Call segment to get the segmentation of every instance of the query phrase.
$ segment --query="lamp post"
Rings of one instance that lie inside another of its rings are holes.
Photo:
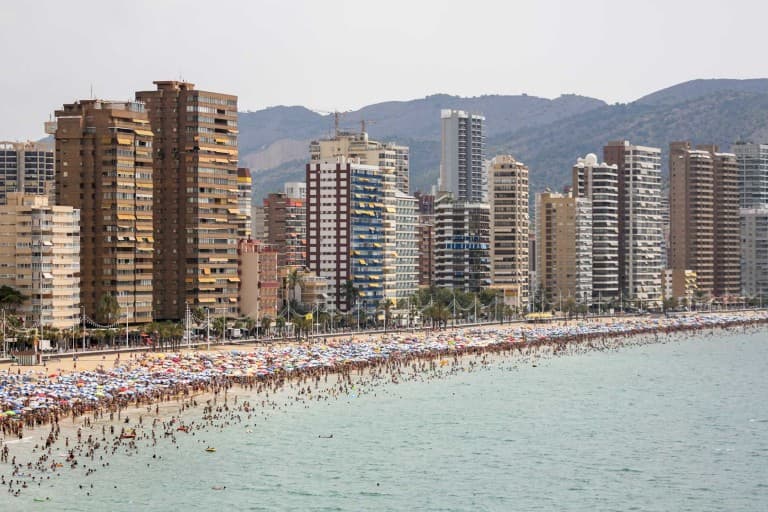
[[[82,350],[85,351],[85,322],[85,317],[84,308],[85,307],[81,306],[82,322]]]
[[[207,351],[210,351],[210,308],[206,307],[206,314],[207,318],[206,323],[206,333]]]
[[[455,327],[456,323],[456,302],[455,293],[455,289],[456,288],[452,289],[453,295],[452,306],[452,319],[453,327]]]

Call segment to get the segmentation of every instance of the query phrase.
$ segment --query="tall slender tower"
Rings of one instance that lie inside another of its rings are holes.
[[[441,162],[438,191],[445,192],[452,192],[455,201],[481,202],[486,200],[487,191],[482,184],[488,182],[483,178],[484,170],[485,146],[485,117],[457,110],[441,110]]]
[[[670,233],[669,264],[672,269],[683,270],[690,270],[696,273],[698,290],[711,296],[713,292],[714,266],[714,223],[713,156],[709,151],[696,149],[688,142],[675,142],[670,144],[669,166],[670,172]]]
[[[618,166],[599,162],[595,154],[590,153],[583,158],[579,158],[573,169],[573,195],[590,199],[592,207],[592,261],[593,299],[595,303],[602,304],[619,299],[619,261],[618,248],[619,236],[618,195]]]
[[[358,310],[372,313],[380,304],[383,299],[384,249],[383,205],[384,187],[381,170],[375,166],[359,164],[357,159],[339,157],[333,160],[313,161],[306,166],[307,198],[307,267],[317,275],[328,279],[332,303],[336,310],[345,311]]]
[[[145,102],[155,136],[154,151],[154,193],[155,283],[154,303],[156,317],[162,319],[183,319],[186,303],[191,307],[210,308],[212,315],[238,315],[238,271],[237,238],[242,226],[238,204],[238,183],[237,96],[196,90],[192,83],[173,81],[156,81],[157,90],[136,92],[136,99]]]
[[[715,270],[713,287],[715,296],[721,297],[741,296],[741,267],[740,263],[741,241],[739,205],[738,166],[736,155],[732,153],[718,152],[716,147],[711,147],[714,160],[714,266]]]
[[[690,270],[696,272],[698,290],[715,297],[735,295],[740,294],[740,233],[738,211],[738,168],[735,154],[721,153],[715,145],[700,145],[694,149],[689,142],[675,142],[670,145],[670,267],[676,271]]]
[[[56,111],[56,203],[80,209],[81,262],[81,302],[88,317],[95,317],[97,302],[106,295],[115,297],[129,323],[147,323],[152,321],[153,255],[153,175],[152,158],[153,136],[144,104],[140,102],[115,102],[99,100],[81,100]]]
[[[657,148],[631,145],[629,141],[622,140],[609,142],[604,148],[604,161],[610,165],[616,165],[619,173],[619,276],[620,300],[635,300],[640,307],[660,307],[662,298],[662,264],[661,249],[663,242],[662,224],[660,211],[661,191],[661,149]]]
[[[506,304],[522,310],[529,305],[529,253],[528,249],[529,237],[529,170],[522,162],[518,162],[510,155],[499,155],[490,162],[488,179],[489,187],[490,220],[491,278],[493,287],[502,290]]]

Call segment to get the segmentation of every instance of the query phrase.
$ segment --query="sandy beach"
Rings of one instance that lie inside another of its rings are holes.
[[[542,325],[479,326],[436,331],[402,332],[319,340],[315,342],[253,347],[238,345],[218,347],[216,351],[192,351],[181,353],[134,353],[118,357],[88,356],[58,360],[56,367],[4,367],[0,373],[0,485],[8,486],[8,492],[17,497],[31,481],[57,475],[65,468],[77,469],[82,461],[93,461],[97,453],[105,468],[110,455],[120,451],[130,454],[164,441],[174,443],[177,436],[199,434],[264,418],[289,407],[375,392],[380,385],[410,380],[431,380],[495,362],[514,365],[535,365],[543,359],[683,339],[704,329],[742,331],[768,324],[768,312],[686,316],[674,319],[652,318],[619,318],[609,322],[575,320]]]

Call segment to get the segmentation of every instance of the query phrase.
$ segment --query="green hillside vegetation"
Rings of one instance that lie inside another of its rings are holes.
[[[657,91],[629,104],[607,105],[604,101],[573,95],[564,95],[552,100],[525,95],[511,96],[492,95],[464,98],[440,94],[416,100],[378,103],[341,116],[341,129],[360,130],[360,121],[365,120],[370,137],[383,141],[393,141],[410,146],[411,170],[411,191],[429,191],[437,181],[440,157],[440,109],[451,108],[484,114],[487,120],[487,156],[508,152],[531,168],[531,193],[547,188],[558,189],[570,182],[571,167],[578,157],[593,152],[602,158],[602,147],[607,141],[625,139],[635,144],[661,147],[663,166],[666,172],[666,152],[670,141],[691,140],[695,143],[716,143],[722,151],[728,151],[732,142],[741,140],[768,141],[768,79],[748,80],[695,80]],[[268,192],[282,190],[282,182],[303,179],[308,150],[302,155],[296,141],[330,136],[334,127],[333,116],[319,114],[303,107],[273,107],[262,111],[240,113],[240,142],[241,160],[274,162],[272,167],[251,170],[254,176],[254,199],[258,204]],[[292,140],[294,145],[279,143]],[[268,154],[269,158],[253,158]]]

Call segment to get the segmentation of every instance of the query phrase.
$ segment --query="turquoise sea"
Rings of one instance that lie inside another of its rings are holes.
[[[160,441],[155,449],[143,447],[131,456],[118,451],[103,468],[104,461],[81,461],[98,471],[86,477],[87,468],[64,470],[60,476],[28,489],[16,499],[0,489],[0,510],[149,511],[201,510],[448,511],[576,510],[581,511],[768,511],[768,331],[743,334],[696,334],[671,342],[582,355],[519,363],[495,359],[488,365],[464,363],[462,369],[439,378],[400,379],[398,383],[351,387],[337,399],[312,399],[272,410],[220,429],[177,436],[177,442]],[[228,400],[244,400],[244,391],[234,390]],[[200,418],[200,410],[183,413],[189,418]],[[203,451],[207,445],[216,446],[215,454]]]

